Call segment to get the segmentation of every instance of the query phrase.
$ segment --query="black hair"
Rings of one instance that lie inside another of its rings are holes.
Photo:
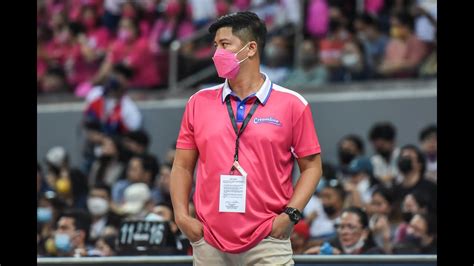
[[[112,71],[119,74],[123,76],[128,80],[129,80],[132,78],[133,78],[134,73],[132,68],[129,67],[122,63],[118,63],[114,65],[113,64],[113,69]]]
[[[427,234],[431,236],[436,236],[437,234],[437,220],[436,216],[430,213],[424,214],[426,213],[420,213],[415,215],[420,215],[425,221],[427,225]]]
[[[398,159],[398,160],[402,159],[402,157],[401,155],[404,150],[411,150],[416,152],[418,163],[422,164],[421,165],[420,174],[421,178],[424,178],[424,176],[426,169],[426,161],[425,156],[421,150],[416,146],[411,144],[407,144],[400,149],[400,155]]]
[[[356,19],[361,21],[362,22],[367,25],[373,26],[377,26],[377,22],[375,18],[369,14],[368,13],[364,13],[362,14],[357,16]]]
[[[109,198],[111,198],[111,190],[110,186],[107,185],[103,183],[98,183],[96,184],[92,187],[90,191],[94,190],[92,189],[96,189],[105,190],[107,193]]]
[[[327,180],[336,179],[336,170],[335,166],[330,163],[324,162],[322,164],[322,176],[323,174],[322,178],[324,178]]]
[[[214,38],[217,30],[223,27],[232,27],[232,33],[240,39],[245,42],[252,41],[256,41],[259,49],[259,54],[262,55],[266,40],[267,29],[265,24],[255,13],[248,11],[244,11],[225,15],[220,17],[212,24],[210,26],[208,30]]]
[[[430,212],[430,200],[429,195],[426,194],[421,191],[415,190],[411,193],[407,194],[408,195],[412,195],[420,208],[426,208],[428,212],[429,210]]]
[[[63,217],[72,218],[74,221],[74,225],[76,230],[80,230],[84,231],[85,235],[85,242],[89,241],[88,240],[90,228],[91,221],[90,220],[90,216],[84,210],[74,209],[66,209],[60,216],[58,220]]]
[[[376,122],[372,127],[369,132],[369,138],[372,142],[378,139],[381,139],[389,141],[394,141],[396,137],[396,129],[394,125],[390,122]]]
[[[85,30],[82,24],[75,22],[70,22],[67,26],[72,35],[73,36],[75,37],[81,33],[84,33]]]
[[[329,32],[333,33],[337,31],[338,30],[343,27],[342,23],[338,20],[334,19],[330,19],[329,24]]]
[[[405,12],[395,12],[397,13],[393,13],[392,16],[397,19],[400,23],[402,25],[408,27],[412,32],[414,28],[414,18],[407,13]]]
[[[99,239],[97,239],[97,241],[101,239],[102,240],[114,251],[112,252],[116,252],[116,248],[117,236],[112,234],[111,235],[107,235],[99,237]]]
[[[369,225],[369,221],[367,213],[362,209],[358,207],[353,206],[349,206],[351,207],[345,208],[342,212],[342,214],[347,212],[350,213],[356,214],[359,218],[359,220],[364,229],[367,229]]]
[[[342,203],[343,202],[345,201],[346,193],[341,183],[338,179],[331,179],[330,181],[329,179],[325,188],[330,188],[334,189],[341,199]]]
[[[136,131],[131,131],[125,134],[125,137],[129,138],[134,141],[138,143],[146,148],[148,148],[150,141],[150,139],[148,133],[144,130],[134,130]]]
[[[423,141],[427,138],[433,134],[437,134],[437,125],[433,124],[427,126],[420,131],[419,137],[419,141]]]
[[[151,176],[150,184],[154,184],[157,175],[159,171],[160,165],[158,161],[157,157],[151,154],[141,154],[139,155],[135,155],[131,158],[136,158],[140,159],[142,166],[142,167],[146,172],[150,172]]]
[[[351,141],[355,144],[357,148],[360,152],[362,155],[365,151],[365,149],[363,141],[360,136],[354,134],[350,134],[345,136],[341,139],[340,143],[342,143],[343,140],[347,140]]]
[[[393,204],[395,199],[392,191],[382,186],[378,185],[377,185],[372,193],[372,196],[376,194],[380,194],[389,204],[391,207]]]
[[[102,132],[102,125],[97,119],[87,116],[83,123],[83,125],[86,130],[97,131]]]
[[[62,67],[51,65],[53,66],[48,66],[47,72],[47,75],[50,75],[55,76],[62,79],[65,79],[66,75],[65,71]]]

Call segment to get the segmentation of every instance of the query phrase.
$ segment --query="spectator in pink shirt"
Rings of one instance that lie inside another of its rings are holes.
[[[159,73],[156,59],[153,55],[149,48],[148,43],[146,38],[141,37],[137,22],[128,18],[122,18],[119,24],[119,29],[117,34],[117,38],[111,45],[107,53],[106,57],[93,81],[96,84],[102,81],[105,76],[110,72],[113,64],[122,63],[132,68],[135,74],[133,79],[130,83],[132,88],[148,88],[157,86],[163,83],[163,78]]]
[[[150,48],[153,53],[159,53],[163,49],[167,49],[173,40],[183,38],[190,35],[194,32],[194,27],[190,19],[190,14],[191,12],[189,7],[185,2],[177,0],[170,0],[166,6],[165,14],[162,18],[157,20],[153,26],[149,39]]]
[[[416,76],[418,68],[427,55],[428,51],[427,46],[413,34],[414,23],[413,18],[407,14],[399,13],[392,16],[391,21],[391,37],[387,45],[384,58],[378,70],[379,74],[386,77],[412,77]]]
[[[80,23],[84,26],[85,30],[85,38],[81,40],[81,44],[83,44],[83,51],[89,61],[94,61],[101,58],[105,56],[106,52],[111,40],[111,35],[107,28],[100,24],[99,17],[96,10],[91,6],[84,6],[81,11]]]

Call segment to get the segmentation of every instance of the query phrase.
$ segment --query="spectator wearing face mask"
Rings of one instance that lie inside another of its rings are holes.
[[[347,194],[346,204],[362,208],[365,208],[370,202],[373,189],[377,181],[373,176],[373,168],[371,163],[369,159],[365,157],[359,157],[351,161],[348,170],[350,177],[344,181],[344,188]]]
[[[114,203],[118,204],[122,204],[124,199],[124,193],[126,188],[133,184],[138,183],[144,183],[150,187],[152,187],[154,183],[160,167],[158,163],[156,158],[152,155],[146,154],[141,155],[136,155],[132,157],[128,164],[126,180],[121,180],[114,184],[112,188],[112,198]]]
[[[116,248],[117,236],[113,235],[106,235],[108,236],[103,236],[98,239],[95,243],[95,247],[93,250],[89,251],[89,256],[105,257],[116,256],[117,254]]]
[[[148,40],[150,49],[155,54],[159,54],[168,49],[172,41],[181,39],[191,35],[195,31],[194,26],[190,18],[191,8],[185,1],[175,0],[170,0],[166,5],[164,15],[162,18],[157,19],[153,26]]]
[[[437,125],[429,125],[422,129],[419,135],[420,147],[426,158],[426,178],[427,178],[437,184]]]
[[[81,48],[88,61],[92,63],[90,66],[94,72],[98,70],[98,60],[104,57],[111,40],[111,35],[108,30],[105,26],[101,25],[100,17],[97,10],[94,6],[90,5],[84,5],[80,10],[80,14],[79,21],[85,29],[85,33],[83,37],[79,40],[82,46]]]
[[[377,68],[381,62],[383,58],[387,44],[389,39],[384,33],[380,31],[378,22],[376,18],[372,16],[367,14],[363,14],[356,18],[354,22],[354,26],[356,30],[357,34],[357,38],[362,44],[364,49],[365,59],[366,65],[367,63],[368,76],[372,78],[375,77],[375,73]]]
[[[356,158],[361,156],[365,153],[365,149],[364,144],[360,136],[354,134],[350,134],[343,137],[338,143],[338,159],[339,163],[338,168],[337,175],[340,180],[344,180],[352,176],[347,172],[351,162]]]
[[[397,227],[396,234],[394,238],[394,243],[399,243],[403,242],[406,236],[408,226],[412,218],[417,214],[421,214],[436,213],[436,209],[430,201],[429,203],[429,196],[423,193],[416,191],[417,192],[410,193],[405,196],[401,205],[402,216],[403,222]]]
[[[407,235],[402,243],[398,244],[394,247],[394,254],[437,254],[437,223],[435,215],[425,214],[416,214],[410,221],[407,231]]]
[[[372,198],[370,203],[367,207],[367,212],[369,216],[369,227],[372,233],[372,238],[378,247],[384,250],[385,253],[391,253],[393,244],[395,240],[400,225],[398,208],[393,205],[394,203],[393,195],[392,191],[382,186],[377,186],[372,193]]]
[[[289,69],[288,65],[289,59],[288,43],[284,36],[279,36],[277,35],[272,37],[268,43],[264,48],[264,62],[266,63],[261,66],[261,71],[267,74],[273,82],[279,83],[286,79],[289,73]]]
[[[287,87],[291,87],[295,88],[307,86],[313,86],[317,87],[326,83],[328,79],[328,72],[324,65],[320,64],[319,59],[318,52],[312,40],[305,40],[302,45],[300,50],[301,66],[296,66],[296,69],[295,69],[287,75],[287,79],[283,81],[283,85]]]
[[[404,13],[395,13],[391,19],[391,30],[390,28],[391,37],[386,49],[384,58],[378,69],[379,74],[385,77],[397,78],[404,77],[412,77],[416,76],[418,68],[428,53],[428,48],[413,32],[413,18]]]
[[[164,77],[160,75],[157,63],[149,47],[146,36],[142,36],[138,24],[138,22],[128,17],[123,17],[120,21],[119,28],[117,34],[117,39],[112,43],[102,64],[98,72],[92,80],[92,84],[98,84],[104,80],[110,73],[114,65],[119,63],[131,68],[134,74],[130,81],[130,88],[152,88],[162,84],[164,81]]]
[[[48,194],[41,194],[38,199],[37,204],[37,217],[36,215],[37,223],[37,227],[38,243],[37,241],[38,255],[42,256],[46,255],[45,245],[45,241],[51,236],[54,230],[54,222],[57,218],[57,210],[54,205]]]
[[[91,243],[93,243],[100,238],[104,236],[107,229],[109,227],[119,228],[121,220],[121,217],[115,213],[113,203],[112,205],[110,194],[110,187],[103,185],[97,185],[92,187],[89,194],[87,202],[87,206],[91,217],[91,222],[89,234],[89,239]]]
[[[310,227],[310,236],[311,240],[315,240],[328,238],[332,236],[335,232],[334,226],[334,222],[330,219],[324,210],[322,203],[321,197],[321,193],[326,186],[331,185],[337,185],[337,181],[335,175],[335,167],[327,163],[323,163],[322,167],[324,175],[322,176],[320,181],[317,186],[316,190],[305,207],[303,211],[304,219]]]
[[[391,122],[376,122],[369,131],[369,138],[375,153],[371,158],[371,162],[374,168],[374,175],[385,187],[391,187],[398,174],[397,159],[400,151],[396,144],[396,128]]]
[[[104,137],[102,141],[102,145],[100,147],[100,154],[93,164],[91,171],[89,175],[89,186],[93,186],[98,184],[103,185],[110,187],[115,184],[118,179],[122,176],[125,170],[125,166],[121,160],[121,151],[120,140],[116,137]]]
[[[162,202],[171,205],[170,186],[170,177],[171,173],[172,165],[171,163],[166,163],[162,165],[161,165],[158,178],[155,180],[155,184],[153,188],[151,193],[152,193],[153,200],[156,202]]]
[[[346,194],[342,185],[337,179],[333,179],[328,181],[327,185],[321,190],[320,196],[322,208],[325,216],[320,217],[323,218],[327,217],[333,226],[332,230],[324,233],[326,234],[321,237],[325,238],[329,238],[336,233],[334,225],[339,217],[343,209],[346,196]],[[316,220],[319,218],[317,216]]]
[[[364,59],[365,57],[365,51],[363,46],[361,42],[356,39],[352,39],[344,44],[341,57],[342,67],[344,72],[343,79],[345,82],[349,82],[359,80],[363,80],[367,79],[367,69],[366,64]]]
[[[88,190],[87,179],[83,173],[80,170],[69,165],[69,157],[66,150],[60,146],[56,146],[49,150],[46,155],[46,163],[48,167],[48,171],[46,176],[46,180],[49,186],[57,193],[58,197],[65,201],[69,207],[84,209],[86,208],[86,201]]]
[[[86,107],[84,113],[84,122],[95,122],[100,124],[101,132],[111,135],[123,134],[130,131],[139,129],[142,124],[142,115],[135,103],[127,94],[127,90],[129,86],[129,82],[134,74],[130,68],[122,64],[118,64],[113,67],[112,72],[103,86],[98,86],[92,89],[88,94],[86,98]]]
[[[337,232],[337,237],[327,242],[324,242],[323,245],[310,248],[305,251],[305,254],[319,254],[336,255],[345,254],[349,255],[364,254],[383,254],[383,251],[377,248],[372,240],[368,222],[367,214],[360,208],[354,207],[349,207],[343,211],[340,217],[340,221],[336,224]]]
[[[99,156],[100,156],[101,150],[102,141],[106,136],[103,131],[101,122],[95,119],[89,121],[85,120],[82,125],[85,138],[82,151],[82,158],[83,160],[81,164],[81,169],[85,174],[89,175],[92,165]]]
[[[57,228],[54,234],[54,248],[58,257],[80,257],[87,256],[87,253],[90,248],[86,246],[86,241],[87,241],[90,223],[86,213],[75,211],[69,211],[63,214],[62,214],[57,223]]]
[[[146,220],[157,220],[165,222],[169,224],[171,235],[172,233],[172,238],[176,245],[171,245],[170,249],[167,252],[167,254],[178,255],[192,255],[192,247],[189,241],[185,235],[181,232],[175,222],[173,209],[171,202],[160,202],[153,207],[151,212],[147,215]]]
[[[53,39],[48,44],[45,49],[45,53],[43,58],[46,58],[48,69],[43,80],[42,89],[46,91],[51,91],[55,90],[68,89],[72,86],[76,85],[81,79],[81,72],[83,72],[85,67],[85,59],[81,51],[78,37],[83,30],[82,25],[73,22],[69,23],[64,22],[53,33]],[[56,81],[52,80],[55,77],[61,79]]]
[[[407,145],[402,147],[398,161],[398,166],[402,179],[401,183],[396,185],[394,189],[395,202],[400,203],[408,193],[418,192],[428,196],[428,201],[432,203],[432,206],[436,206],[437,198],[437,185],[425,178],[426,164],[425,158],[421,151],[415,145]]]
[[[332,19],[330,22],[330,29],[329,33],[326,38],[322,39],[319,44],[319,56],[322,64],[328,69],[329,73],[329,80],[333,82],[339,82],[344,80],[344,71],[342,61],[342,57],[345,44],[349,41],[350,37],[349,33],[346,27],[339,19]]]

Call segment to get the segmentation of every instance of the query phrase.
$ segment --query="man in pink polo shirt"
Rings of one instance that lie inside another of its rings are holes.
[[[266,26],[253,12],[239,12],[221,17],[208,29],[214,37],[214,44],[217,48],[213,58],[219,76],[227,79],[224,83],[198,92],[189,99],[183,116],[171,177],[170,190],[177,224],[181,230],[191,241],[195,265],[253,265],[258,264],[287,265],[293,263],[290,236],[294,226],[301,217],[301,213],[314,191],[322,173],[321,168],[320,148],[309,104],[301,95],[271,82],[267,75],[260,72],[260,56],[265,43]],[[197,170],[194,198],[197,220],[189,215],[188,205],[196,162]],[[293,189],[292,172],[295,157],[298,162],[301,176]]]

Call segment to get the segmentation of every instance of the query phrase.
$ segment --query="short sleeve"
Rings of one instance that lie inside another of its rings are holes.
[[[191,98],[186,105],[181,124],[180,131],[178,136],[176,148],[179,149],[197,149],[195,142],[194,133],[194,97]]]
[[[320,154],[321,150],[316,131],[314,124],[312,115],[311,110],[309,104],[307,104],[304,109],[301,115],[295,120],[293,127],[293,133],[292,144],[293,152],[297,158],[300,158],[315,154]]]

